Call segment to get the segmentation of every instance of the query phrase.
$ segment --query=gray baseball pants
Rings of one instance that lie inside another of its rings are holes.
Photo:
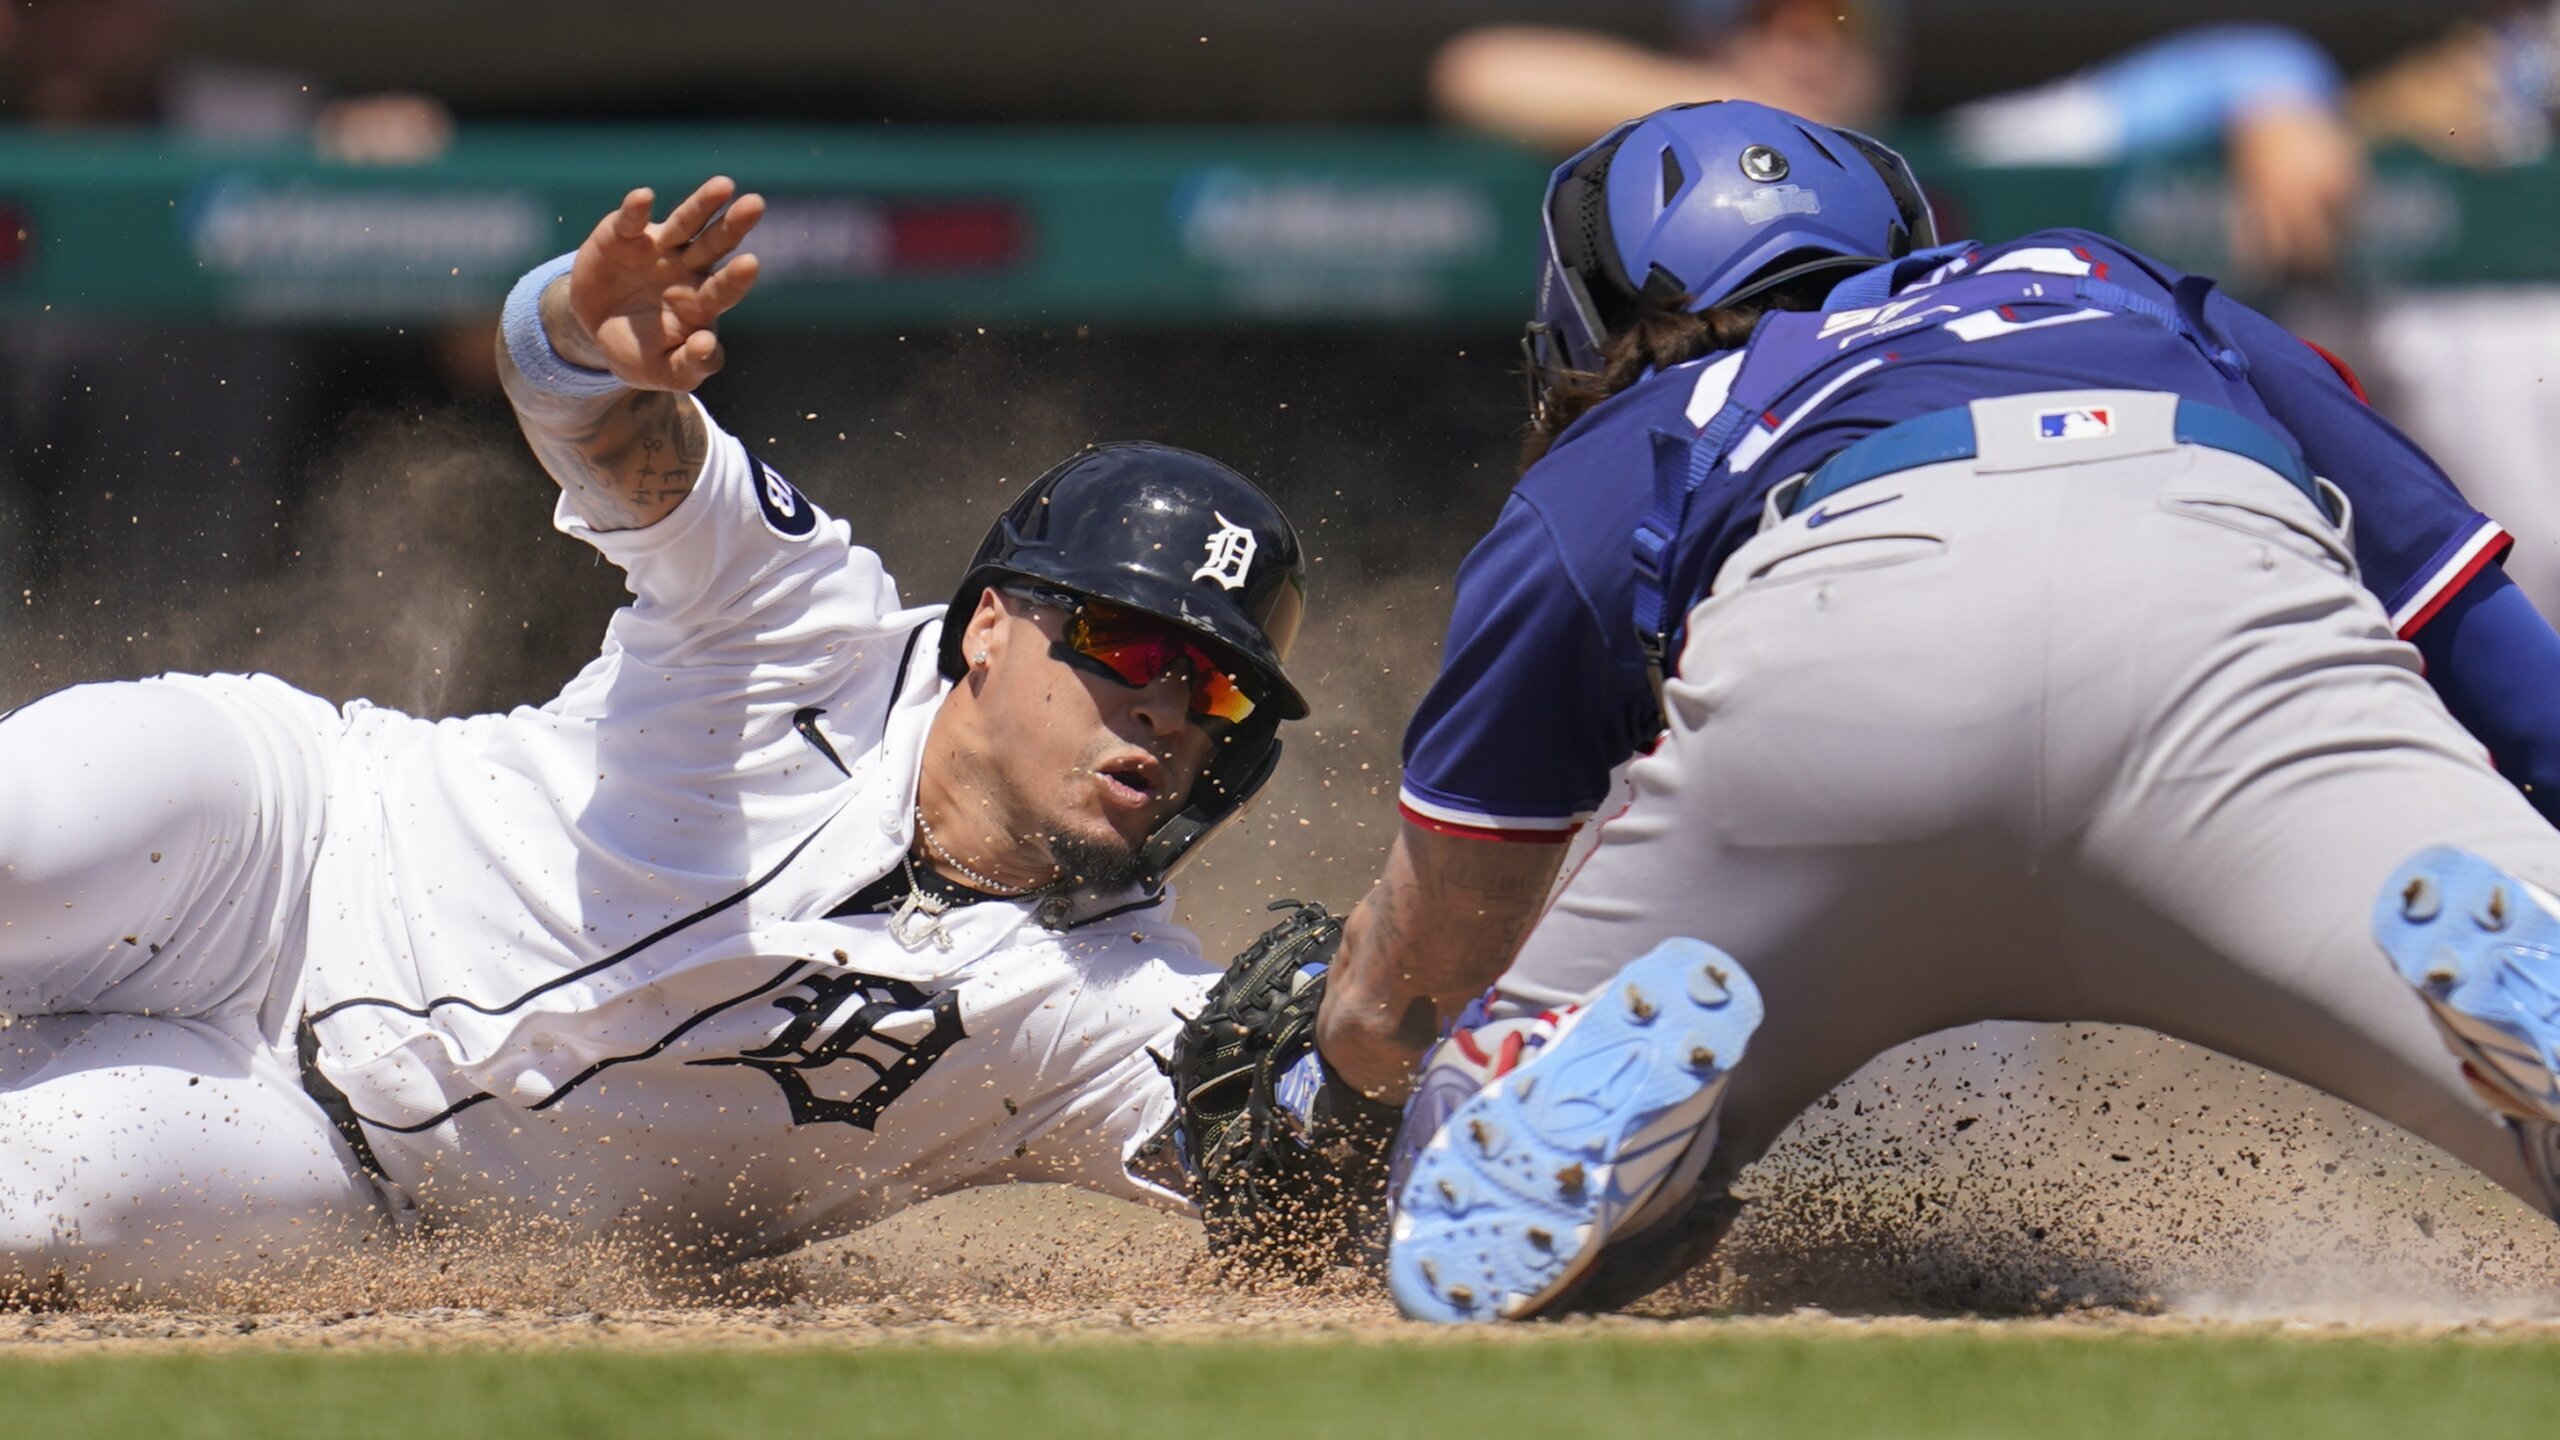
[[[1732,557],[1690,619],[1679,675],[1666,687],[1667,741],[1631,769],[1633,793],[1501,982],[1506,996],[1544,1006],[1577,999],[1665,936],[1695,934],[1730,951],[1760,984],[1768,1016],[1731,1083],[1708,1184],[1726,1185],[1806,1107],[1886,1048],[1943,1028],[1990,1019],[2132,1023],[2211,1048],[2324,1089],[2420,1136],[2546,1210],[2550,1203],[2501,1119],[2466,1084],[2426,1013],[2367,934],[2371,905],[2396,864],[2430,843],[2472,848],[2547,889],[2560,890],[2560,840],[2442,707],[2357,573],[2342,530],[2281,476],[2236,455],[2172,441],[2157,397],[2118,395],[2127,441],[2088,463],[2028,468],[2000,453],[1887,475],[1833,496],[1827,523],[1776,519]],[[2018,434],[2039,397],[2012,398]]]

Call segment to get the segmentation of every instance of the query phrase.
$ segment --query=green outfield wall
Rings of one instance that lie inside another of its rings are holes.
[[[149,133],[79,139],[20,132],[0,137],[0,318],[51,314],[288,324],[391,325],[487,311],[529,264],[567,248],[632,183],[671,193],[712,172],[730,173],[774,202],[755,246],[766,264],[765,294],[736,323],[769,327],[1001,324],[1508,321],[1523,312],[1536,245],[1535,206],[1546,162],[1504,146],[1416,130],[998,131],[739,126],[666,128],[467,127],[443,160],[397,170],[322,163],[301,147],[230,149],[186,146]],[[2386,154],[2363,203],[2348,279],[2367,286],[2488,284],[2560,280],[2560,164],[2471,172]],[[1927,137],[1908,137],[1953,227],[1990,239],[2061,223],[2101,229],[2195,269],[2218,269],[2226,201],[2210,156],[2109,170],[1968,170],[1936,159]]]

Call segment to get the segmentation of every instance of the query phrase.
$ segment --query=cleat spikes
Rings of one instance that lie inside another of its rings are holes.
[[[1731,999],[1727,972],[1720,966],[1708,963],[1692,973],[1688,987],[1689,997],[1701,1006],[1712,1008],[1721,1007]]]
[[[2401,978],[2423,1002],[2471,1091],[2518,1129],[2529,1169],[2547,1194],[2560,1192],[2560,1052],[2560,903],[2484,856],[2435,846],[2409,858],[2375,900],[2372,931]],[[2440,914],[2453,924],[2429,925]]]
[[[1388,1286],[1404,1316],[1450,1324],[1475,1324],[1565,1314],[1605,1302],[1618,1276],[1603,1255],[1621,1238],[1643,1251],[1643,1237],[1616,1235],[1638,1217],[1673,1214],[1691,1199],[1718,1136],[1717,1115],[1732,1069],[1747,1065],[1747,1045],[1762,1016],[1762,1001],[1746,970],[1701,940],[1676,936],[1629,963],[1577,1006],[1538,1017],[1556,1028],[1537,1049],[1480,1044],[1467,1098],[1423,1111],[1433,1133],[1399,1184],[1389,1249]],[[1508,1074],[1480,1073],[1516,1059],[1520,1069]]]
[[[2475,919],[2484,931],[2496,932],[2505,930],[2513,918],[2510,902],[2504,885],[2492,885]]]

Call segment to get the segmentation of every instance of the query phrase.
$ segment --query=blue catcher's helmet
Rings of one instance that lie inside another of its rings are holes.
[[[1719,101],[1673,106],[1622,125],[1560,166],[1550,178],[1545,207],[1546,254],[1527,345],[1533,391],[1541,392],[1563,372],[1599,370],[1605,341],[1635,318],[1640,298],[1684,301],[1692,312],[1739,301],[1801,277],[1827,270],[1856,271],[1936,243],[1934,221],[1915,177],[1901,155],[1869,137],[1752,102]]]

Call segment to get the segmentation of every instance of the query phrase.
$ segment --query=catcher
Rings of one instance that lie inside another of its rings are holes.
[[[1879,1052],[1917,1035],[1989,1018],[2133,1023],[2292,1076],[2403,1127],[2535,1205],[2560,1213],[2560,904],[2560,640],[2496,566],[2509,537],[2366,403],[2348,368],[2197,278],[2085,230],[1941,244],[1912,170],[1867,137],[1735,100],[1669,109],[1623,125],[1554,172],[1531,370],[1542,383],[1524,476],[1463,570],[1441,672],[1407,730],[1402,829],[1383,878],[1352,917],[1321,1024],[1326,1061],[1375,1094],[1415,1091],[1388,1273],[1408,1315],[1468,1322],[1614,1307],[1675,1274],[1715,1242],[1735,1178],[1805,1108]],[[1598,818],[1588,858],[1567,873],[1560,840]],[[1412,1059],[1453,1014],[1459,1028],[1412,1080]],[[1618,764],[1632,799],[1602,806]],[[1490,982],[1491,1010],[1458,1014]]]

